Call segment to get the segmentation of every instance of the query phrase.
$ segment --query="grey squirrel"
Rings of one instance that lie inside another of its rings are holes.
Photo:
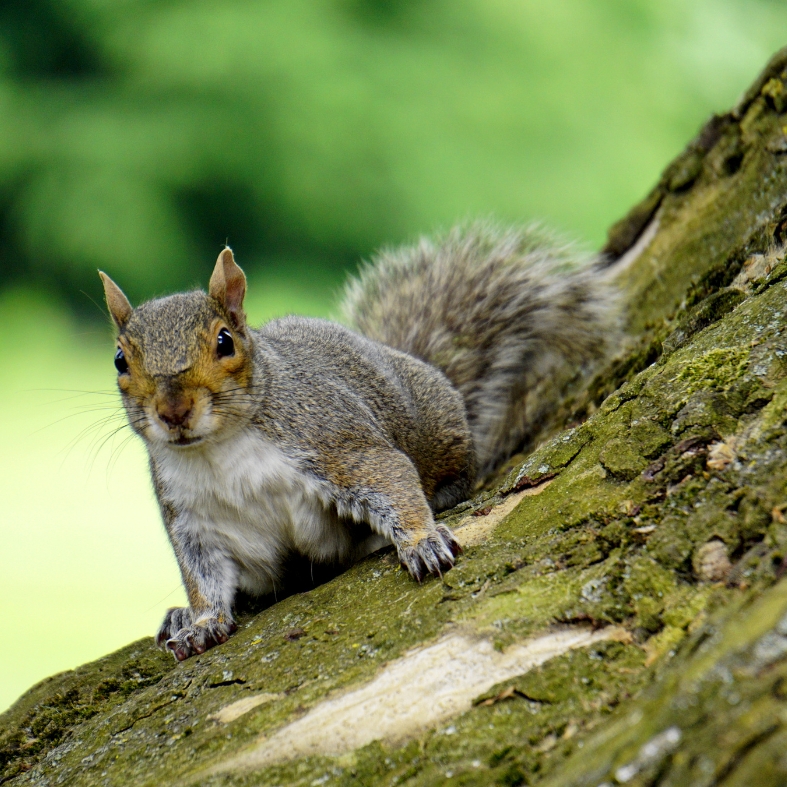
[[[227,640],[235,628],[232,603],[238,590],[261,596],[275,589],[285,557],[295,551],[315,561],[353,561],[391,542],[401,562],[416,580],[451,569],[461,548],[448,528],[435,522],[432,513],[456,505],[469,495],[477,479],[490,472],[534,431],[564,383],[583,376],[608,350],[615,332],[611,297],[599,261],[586,258],[537,229],[503,231],[479,224],[398,250],[383,252],[348,285],[342,310],[351,329],[319,318],[285,317],[252,330],[242,310],[247,281],[228,246],[220,253],[206,293],[197,290],[153,300],[133,308],[118,286],[100,271],[109,310],[118,331],[115,359],[120,392],[132,429],[144,439],[160,509],[181,570],[190,606],[169,610],[155,640],[181,660]]]

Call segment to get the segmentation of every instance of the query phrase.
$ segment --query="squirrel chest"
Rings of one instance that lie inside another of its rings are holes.
[[[223,442],[199,447],[187,451],[166,449],[153,452],[151,459],[162,499],[176,511],[171,528],[208,550],[221,552],[237,566],[239,588],[259,595],[274,590],[284,556],[293,549],[318,561],[344,560],[355,550],[350,533],[312,479],[278,448],[250,429]]]

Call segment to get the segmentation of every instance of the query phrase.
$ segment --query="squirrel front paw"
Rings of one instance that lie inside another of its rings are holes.
[[[400,562],[419,583],[426,574],[440,575],[453,567],[456,556],[463,550],[449,529],[443,525],[439,525],[432,531],[413,546],[399,546],[398,551]]]
[[[173,608],[168,611],[156,637],[156,645],[163,649],[169,649],[178,661],[182,661],[190,656],[203,653],[208,649],[227,641],[230,635],[237,630],[237,626],[231,618],[225,616],[213,617],[203,617],[192,623],[192,612],[190,608]]]
[[[164,619],[155,637],[155,644],[161,649],[165,649],[166,642],[179,631],[190,626],[192,622],[192,613],[189,607],[175,607],[168,609]]]

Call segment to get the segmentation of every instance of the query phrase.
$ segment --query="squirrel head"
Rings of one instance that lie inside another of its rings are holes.
[[[119,287],[104,273],[100,272],[109,312],[118,330],[115,364],[118,372],[118,385],[132,428],[150,444],[181,449],[220,440],[247,422],[254,403],[251,390],[253,384],[252,345],[243,308],[246,280],[242,270],[235,262],[231,249],[227,246],[218,257],[207,294],[201,291],[182,293],[149,301],[133,308]]]

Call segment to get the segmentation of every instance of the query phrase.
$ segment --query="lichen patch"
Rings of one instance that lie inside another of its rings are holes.
[[[492,507],[489,513],[482,516],[472,515],[463,518],[454,528],[454,533],[461,546],[465,548],[483,543],[494,530],[517,506],[524,498],[541,494],[555,479],[551,478],[535,486],[509,495],[499,504]]]
[[[257,707],[265,703],[284,698],[282,693],[260,693],[245,697],[222,708],[215,713],[211,714],[208,718],[226,725]]]
[[[501,652],[487,639],[456,633],[449,634],[429,646],[411,651],[387,665],[370,683],[319,704],[305,715],[268,737],[261,738],[253,748],[220,767],[219,771],[256,769],[278,762],[316,755],[338,755],[355,750],[376,740],[396,743],[438,725],[470,709],[473,699],[500,682],[525,673],[566,652],[604,640],[621,639],[626,633],[615,626],[593,631],[590,627],[573,626],[563,628],[534,639],[513,645]]]

